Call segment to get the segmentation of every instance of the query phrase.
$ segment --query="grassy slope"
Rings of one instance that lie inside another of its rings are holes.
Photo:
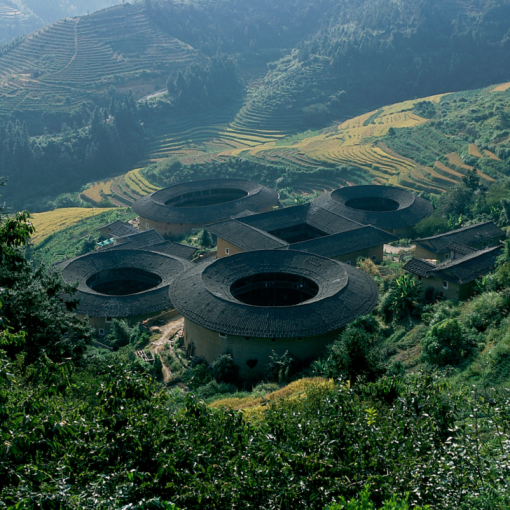
[[[32,215],[32,222],[36,230],[35,234],[32,240],[35,245],[37,245],[50,235],[66,228],[82,220],[108,211],[108,209],[88,208],[63,208],[41,213],[36,213]]]
[[[83,217],[76,222],[59,230],[55,230],[30,249],[30,256],[35,259],[51,264],[59,262],[73,257],[80,253],[83,243],[91,237],[97,240],[100,236],[99,231],[99,227],[116,220],[127,221],[135,217],[133,213],[130,209],[118,208],[116,209],[101,210],[100,214]],[[57,210],[52,212],[57,216],[61,210]],[[44,229],[44,223],[40,223],[39,229]],[[85,209],[85,211],[97,211],[97,209]]]

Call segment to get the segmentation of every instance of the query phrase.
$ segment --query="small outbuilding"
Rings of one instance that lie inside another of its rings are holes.
[[[318,357],[327,345],[336,339],[341,329],[359,316],[369,313],[376,304],[378,293],[376,284],[368,275],[351,266],[312,254],[289,250],[283,251],[266,250],[238,254],[197,265],[179,276],[170,287],[170,299],[174,306],[184,317],[184,341],[187,354],[203,358],[212,363],[218,356],[229,353],[240,368],[240,375],[247,378],[260,377],[273,351],[282,356],[286,351],[300,360],[311,360]]]
[[[324,194],[315,199],[313,203],[321,207],[351,220],[387,231],[400,237],[412,237],[413,228],[417,223],[431,215],[433,211],[432,205],[426,200],[403,188],[373,185],[364,185],[360,186],[344,187]]]
[[[106,335],[114,318],[126,320],[131,323],[136,323],[173,308],[169,296],[168,290],[171,283],[186,270],[193,266],[191,262],[174,256],[143,250],[117,249],[113,248],[75,258],[59,264],[65,281],[69,283],[78,283],[77,291],[74,297],[79,300],[77,312],[81,317],[88,317],[91,325],[99,335]]]
[[[276,191],[262,185],[250,181],[239,179],[211,179],[199,181],[182,183],[158,191],[148,195],[136,201],[132,206],[133,211],[139,215],[139,230],[145,230],[154,229],[166,239],[175,239],[190,233],[194,228],[200,228],[209,223],[226,220],[234,216],[248,212],[256,213],[270,210],[279,204],[278,195]]]
[[[458,229],[430,237],[416,240],[415,257],[422,259],[433,259],[439,262],[450,260],[455,256],[455,252],[451,247],[460,245],[477,250],[481,250],[496,246],[506,237],[506,233],[498,227],[492,222],[483,222]]]
[[[497,258],[501,251],[502,247],[498,246],[482,250],[477,250],[461,245],[449,247],[455,250],[453,258],[437,265],[423,259],[413,258],[404,266],[404,270],[414,275],[417,281],[419,281],[423,296],[432,299],[435,295],[442,294],[448,299],[455,301],[464,300],[471,296],[476,285],[477,280],[493,271]]]

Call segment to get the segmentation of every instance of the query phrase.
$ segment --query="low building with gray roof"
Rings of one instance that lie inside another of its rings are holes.
[[[75,296],[79,301],[77,312],[81,316],[89,318],[91,325],[103,336],[109,329],[114,318],[125,319],[132,323],[140,321],[172,308],[168,292],[170,284],[183,272],[193,266],[191,262],[172,256],[143,250],[109,249],[89,254],[66,261],[58,265],[62,270],[63,279],[67,282],[79,284]]]
[[[133,211],[139,215],[139,226],[140,230],[154,229],[167,239],[175,239],[190,233],[193,229],[200,228],[205,224],[230,219],[231,217],[252,212],[256,213],[270,210],[279,204],[277,192],[265,186],[249,181],[241,179],[209,179],[200,181],[181,183],[158,191],[148,195],[136,201],[132,206]]]
[[[414,225],[432,214],[433,210],[432,205],[426,200],[403,188],[389,186],[367,185],[344,187],[324,194],[315,199],[313,203],[325,209],[352,220],[366,225],[370,225],[402,237],[411,237]]]
[[[427,298],[431,299],[438,294],[443,294],[446,298],[456,301],[468,298],[476,286],[476,281],[494,270],[497,258],[501,252],[502,246],[497,246],[483,250],[471,250],[469,254],[463,255],[457,250],[457,258],[442,263],[437,265],[426,260],[415,258],[406,263],[403,269],[414,275],[416,279],[420,284],[422,292]]]
[[[170,299],[175,307],[184,317],[184,338],[187,355],[201,357],[210,362],[223,354],[230,353],[244,378],[260,377],[273,351],[281,355],[287,352],[301,360],[310,360],[319,356],[327,345],[336,339],[340,330],[359,316],[369,313],[376,304],[378,293],[376,284],[368,275],[351,266],[312,254],[289,250],[265,250],[238,254],[198,265],[182,274],[170,285]]]
[[[506,237],[506,233],[498,227],[492,222],[484,222],[467,226],[441,234],[416,240],[415,257],[425,259],[433,259],[442,262],[451,259],[453,255],[451,247],[452,243],[457,243],[479,251],[492,246],[496,246]]]

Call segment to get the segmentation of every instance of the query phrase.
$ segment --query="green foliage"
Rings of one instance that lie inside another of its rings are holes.
[[[343,377],[348,379],[353,386],[358,380],[373,381],[385,373],[384,358],[377,322],[372,317],[367,319],[357,319],[342,332],[339,337],[328,349],[328,356],[322,367],[322,374],[328,377],[339,378]]]
[[[211,365],[212,377],[219,383],[234,383],[238,380],[239,367],[235,365],[231,354],[222,355],[215,359]]]
[[[269,357],[270,361],[264,366],[264,376],[268,381],[282,383],[287,381],[292,374],[296,367],[297,360],[287,351],[284,354],[280,355],[273,351]]]
[[[421,344],[422,350],[422,359],[431,364],[440,366],[455,365],[465,360],[474,353],[475,346],[472,340],[467,336],[458,320],[453,318],[444,320],[431,326]]]
[[[208,230],[204,229],[199,233],[198,240],[199,245],[205,248],[210,248],[214,246],[214,244],[212,236]]]
[[[387,320],[391,319],[397,320],[410,315],[416,310],[419,304],[418,299],[421,291],[417,281],[416,281],[412,274],[406,273],[392,280],[388,291],[381,299],[379,307],[380,311],[385,315]]]
[[[182,381],[188,385],[191,389],[197,389],[205,386],[212,381],[212,376],[211,372],[208,367],[206,363],[199,363],[191,368],[185,371],[181,377]]]
[[[114,319],[112,323],[111,330],[107,338],[107,340],[114,349],[118,349],[127,345],[132,345],[135,350],[143,349],[149,342],[150,336],[146,329],[139,323],[138,323],[131,327],[126,320],[122,320]]]
[[[407,495],[404,499],[398,498],[396,494],[392,495],[391,499],[385,501],[383,506],[377,506],[370,500],[370,488],[367,484],[359,496],[359,497],[347,501],[346,497],[341,497],[338,503],[335,504],[326,508],[326,510],[411,510],[408,500],[409,496]],[[413,509],[418,510],[430,510],[428,505],[424,507],[413,506]]]

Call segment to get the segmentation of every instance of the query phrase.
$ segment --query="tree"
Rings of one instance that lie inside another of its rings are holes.
[[[412,313],[418,305],[418,300],[420,293],[420,288],[418,283],[411,274],[407,273],[398,277],[391,282],[389,291],[381,303],[381,308],[388,318],[391,312],[396,320]]]
[[[213,246],[214,244],[212,236],[208,230],[204,229],[199,233],[198,240],[200,246],[204,248],[209,248]]]
[[[26,339],[25,343],[12,343],[4,348],[11,358],[19,354],[23,354],[25,364],[31,364],[43,354],[55,362],[70,358],[74,361],[79,361],[91,339],[92,331],[85,320],[79,319],[75,313],[78,302],[72,298],[77,286],[65,283],[56,269],[42,265],[36,268],[25,260],[22,248],[27,245],[34,230],[30,222],[30,215],[25,212],[10,217],[0,210],[0,253],[1,257],[0,274],[1,299],[3,304],[3,315],[14,335],[23,333]]]
[[[215,380],[219,383],[223,382],[228,383],[234,383],[237,381],[239,372],[239,366],[235,365],[231,354],[222,355],[215,359],[211,365],[212,375]]]
[[[455,365],[464,360],[472,354],[476,346],[473,342],[465,333],[461,325],[456,318],[444,320],[436,324],[432,325],[421,343],[422,353],[422,359],[427,362],[437,366]]]
[[[339,337],[329,348],[329,355],[325,364],[325,376],[337,378],[343,375],[348,378],[353,386],[361,377],[368,381],[373,381],[385,373],[385,369],[383,361],[383,355],[378,334],[373,328],[374,324],[362,319],[358,319],[344,330]]]

